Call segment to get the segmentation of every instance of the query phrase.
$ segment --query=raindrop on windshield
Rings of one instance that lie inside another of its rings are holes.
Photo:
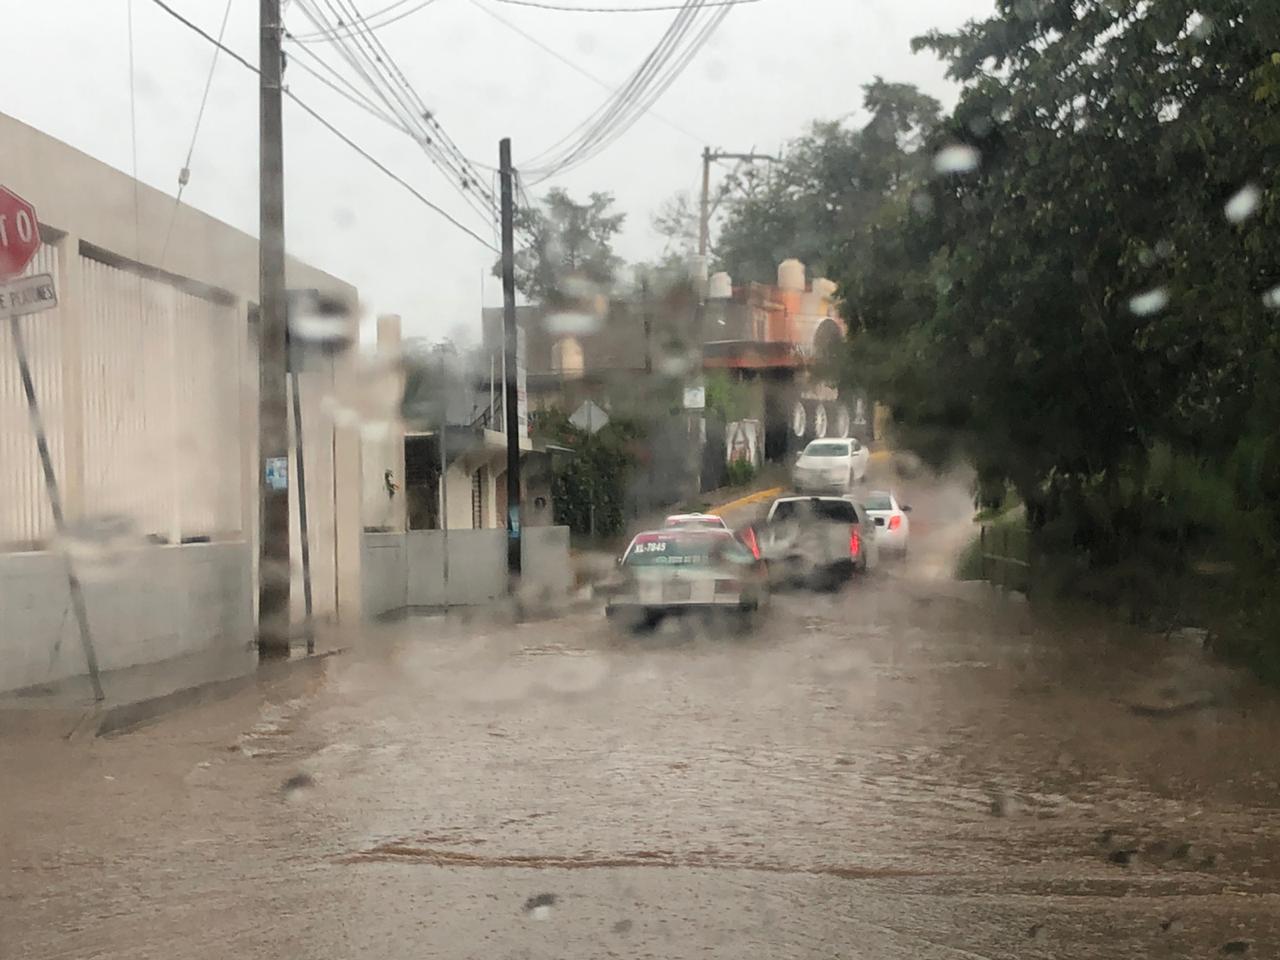
[[[600,319],[596,316],[589,313],[578,311],[564,311],[549,314],[544,322],[549,333],[559,336],[579,336],[595,332],[600,327]]]
[[[1262,301],[1265,307],[1272,309],[1280,309],[1280,284],[1272,287],[1263,294]]]
[[[981,160],[981,154],[979,150],[971,145],[958,143],[949,145],[941,149],[934,157],[933,164],[935,172],[942,174],[960,174],[974,171],[979,167]]]
[[[1169,301],[1169,295],[1166,289],[1161,286],[1130,297],[1128,304],[1130,311],[1138,316],[1145,316],[1157,313],[1165,308]]]
[[[1236,192],[1224,205],[1224,215],[1229,222],[1240,223],[1256,212],[1261,200],[1262,190],[1255,184],[1249,183]]]

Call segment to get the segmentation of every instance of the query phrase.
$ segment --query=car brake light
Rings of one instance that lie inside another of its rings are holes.
[[[902,516],[895,514],[889,518],[888,525],[888,529],[891,531],[899,529],[902,522]]]
[[[849,550],[850,556],[856,558],[860,553],[861,545],[859,532],[857,527],[852,527],[850,531]]]
[[[716,581],[715,594],[723,594],[736,593],[740,592],[741,588],[739,581],[730,579],[719,579]]]
[[[752,527],[747,527],[743,534],[743,541],[750,551],[754,559],[758,560],[761,559],[761,553],[756,536]]]

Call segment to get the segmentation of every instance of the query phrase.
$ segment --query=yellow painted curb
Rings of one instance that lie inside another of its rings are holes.
[[[870,452],[869,460],[879,462],[888,460],[891,456],[891,452],[887,450],[878,450]]]
[[[780,487],[771,488],[762,490],[728,502],[712,508],[707,511],[710,515],[719,515],[723,512],[775,497],[784,492],[784,488]]]

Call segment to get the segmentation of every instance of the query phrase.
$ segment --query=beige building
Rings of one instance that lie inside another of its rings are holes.
[[[214,649],[240,647],[252,638],[257,519],[257,361],[254,301],[258,290],[258,241],[14,119],[0,115],[0,182],[36,206],[43,244],[30,272],[54,275],[60,305],[21,321],[71,534],[69,542],[85,583],[89,618],[102,668],[108,670]],[[85,672],[74,617],[68,616],[66,582],[54,546],[54,529],[7,324],[0,331],[0,662],[0,691],[45,683]],[[314,598],[318,618],[351,623],[360,619],[361,451],[359,424],[333,416],[335,410],[359,409],[354,356],[308,358],[301,377]],[[355,304],[356,290],[333,277],[293,260],[288,263],[288,286],[324,290]],[[294,617],[302,616],[297,520],[294,524]]]

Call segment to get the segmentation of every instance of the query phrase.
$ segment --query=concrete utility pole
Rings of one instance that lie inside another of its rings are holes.
[[[694,387],[702,385],[705,316],[706,312],[709,236],[711,207],[710,188],[711,163],[720,160],[729,159],[751,162],[759,160],[776,161],[775,157],[763,154],[722,152],[706,147],[702,153],[702,172],[699,217],[697,271],[697,299],[693,321],[692,339],[697,360],[696,369],[686,383]],[[701,471],[705,424],[703,410],[688,410],[689,482],[688,500],[692,505],[701,492]]]
[[[702,156],[703,165],[700,206],[698,255],[703,258],[707,257],[709,244],[710,192],[710,169],[713,162],[726,159],[753,162],[757,161],[778,162],[778,158],[769,155],[752,153],[735,153],[714,151],[710,148],[704,148]]]
[[[258,648],[260,659],[288,658],[290,643],[291,571],[288,479],[287,318],[284,239],[281,56],[282,23],[279,0],[260,0],[260,177],[259,408],[259,455]]]
[[[513,173],[510,138],[500,140],[502,278],[504,305],[504,368],[505,402],[504,419],[507,441],[507,490],[508,570],[513,582],[521,574],[521,539],[520,428],[518,412],[518,383],[517,379],[518,341],[516,318],[514,263],[514,226]]]

